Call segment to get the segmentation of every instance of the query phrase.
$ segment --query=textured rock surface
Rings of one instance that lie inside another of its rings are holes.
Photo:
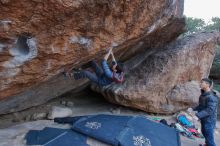
[[[134,1],[128,0],[125,1],[121,0],[110,1],[106,0],[78,0],[74,1],[66,0],[50,0],[46,1],[40,0],[22,0],[18,1],[10,0],[0,0],[0,7],[1,11],[0,16],[0,99],[2,100],[0,104],[0,114],[18,110],[43,103],[55,97],[72,89],[78,89],[79,85],[84,83],[68,81],[67,83],[58,75],[64,68],[72,65],[77,67],[95,58],[98,60],[103,57],[107,47],[111,46],[112,41],[119,46],[114,50],[116,56],[122,60],[126,60],[138,53],[149,48],[156,48],[162,46],[176,38],[180,33],[184,31],[185,23],[182,17],[184,1],[170,0],[149,0],[145,1],[139,0]]]
[[[176,41],[163,48],[157,52],[152,54],[146,53],[133,58],[127,64],[131,69],[126,78],[126,81],[121,85],[116,85],[112,84],[102,89],[96,86],[92,86],[93,90],[100,92],[105,96],[105,98],[111,102],[144,110],[148,112],[159,113],[172,113],[196,104],[200,93],[199,84],[194,81],[200,81],[201,78],[208,76],[214,58],[217,39],[220,38],[220,34],[216,32],[210,33],[199,33]],[[132,68],[134,63],[135,68]],[[130,65],[131,61],[132,65]]]

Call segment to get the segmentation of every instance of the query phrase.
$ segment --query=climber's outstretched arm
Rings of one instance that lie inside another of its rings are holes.
[[[110,49],[106,55],[104,56],[104,60],[106,60],[107,61],[112,51],[112,48],[110,48]]]
[[[112,61],[116,63],[117,63],[113,53],[113,50],[111,53]]]

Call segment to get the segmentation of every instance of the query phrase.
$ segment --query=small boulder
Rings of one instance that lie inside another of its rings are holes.
[[[66,105],[67,102],[62,100],[63,101],[60,101],[61,106],[62,105]]]
[[[24,120],[26,121],[30,121],[31,119],[31,115],[26,115],[28,116],[25,116]]]
[[[31,116],[31,120],[38,120],[45,119],[47,117],[47,113],[36,113]]]
[[[67,107],[73,107],[74,105],[74,103],[70,101],[67,101],[66,104]]]
[[[63,107],[53,106],[52,109],[48,115],[48,119],[53,119],[57,117],[67,117],[72,115],[72,110],[70,108],[66,108],[65,106],[65,108]]]
[[[13,117],[12,122],[21,122],[22,121],[21,116],[20,114],[16,112],[17,113],[13,113]]]
[[[121,112],[120,108],[111,108],[110,111],[112,114],[120,114]]]

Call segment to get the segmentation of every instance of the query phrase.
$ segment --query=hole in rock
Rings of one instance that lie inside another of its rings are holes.
[[[25,36],[19,36],[14,47],[11,49],[13,55],[28,55],[30,51],[30,49],[27,43],[27,41],[29,38]]]

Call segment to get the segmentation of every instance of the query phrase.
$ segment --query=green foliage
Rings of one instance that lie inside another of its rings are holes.
[[[187,29],[187,33],[185,34],[189,34],[197,32],[203,30],[205,26],[206,25],[204,20],[202,19],[197,18],[187,17],[186,20]]]
[[[211,23],[205,27],[205,30],[215,30],[220,31],[220,18],[216,17],[213,17],[212,19],[212,23]]]
[[[211,21],[212,22],[206,23],[205,22],[203,19],[198,18],[186,17],[187,32],[183,35],[187,35],[200,31],[210,31],[215,30],[220,31],[220,18],[218,17],[213,17]]]
[[[220,68],[220,44],[219,46],[218,44],[217,51],[215,58],[213,62],[212,69],[213,72],[217,71],[217,73]]]
[[[219,93],[220,91],[220,84],[214,84],[214,89],[218,91]],[[219,121],[220,119],[220,101],[218,104],[218,115],[217,116]]]
[[[213,88],[218,91],[220,92],[220,84],[214,84],[214,87]]]

